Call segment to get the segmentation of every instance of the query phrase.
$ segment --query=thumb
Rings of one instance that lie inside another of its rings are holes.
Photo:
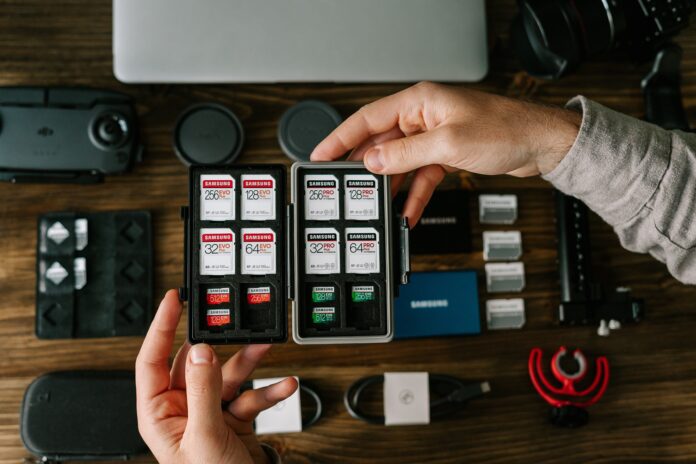
[[[366,152],[364,156],[364,162],[367,169],[374,173],[381,174],[397,174],[410,172],[424,166],[436,164],[447,164],[453,153],[446,131],[446,126],[423,133],[387,141],[377,144]]]
[[[224,428],[221,404],[222,378],[221,367],[214,352],[210,346],[205,344],[196,344],[190,348],[187,359],[185,373],[188,417],[187,432],[191,432],[194,436],[212,436]]]

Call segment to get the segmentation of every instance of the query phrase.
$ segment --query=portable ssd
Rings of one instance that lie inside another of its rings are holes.
[[[286,171],[284,165],[193,166],[190,170],[190,206],[181,210],[185,222],[186,284],[180,294],[189,304],[189,338],[192,343],[234,344],[283,342],[287,339],[288,299],[292,300],[293,339],[299,344],[388,342],[393,338],[393,300],[399,284],[408,280],[408,228],[405,221],[398,222],[391,210],[389,177],[371,174],[359,162],[325,163],[298,162],[291,167],[291,203],[286,205]]]

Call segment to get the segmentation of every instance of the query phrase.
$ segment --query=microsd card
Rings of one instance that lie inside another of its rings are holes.
[[[353,285],[351,291],[351,297],[352,301],[357,303],[371,301],[375,300],[375,287],[372,285]]]
[[[336,291],[335,287],[331,285],[332,286],[313,286],[311,290],[311,294],[312,302],[317,303],[332,302],[336,300]]]
[[[248,174],[241,176],[241,188],[242,204],[241,215],[243,220],[271,220],[275,219],[275,195],[276,193],[275,180],[271,175],[265,175]]]
[[[318,325],[333,324],[336,320],[336,314],[335,307],[313,307],[312,310],[312,322]]]
[[[517,220],[518,212],[518,205],[517,196],[512,194],[501,195],[489,194],[483,194],[479,196],[479,221],[483,224],[512,224]]]
[[[214,305],[227,304],[231,303],[231,292],[230,287],[216,287],[212,288],[206,288],[206,305]]]
[[[524,264],[521,262],[515,262],[511,263],[489,263],[485,264],[487,290],[490,293],[505,292],[519,292],[523,290],[525,286],[525,275]]]
[[[275,232],[269,228],[243,228],[241,231],[242,239],[241,250],[242,268],[241,270],[242,274],[251,274],[262,275],[275,273],[276,269],[276,239]]]
[[[338,179],[332,175],[306,175],[304,179],[305,185],[305,219],[310,220],[331,220],[339,218],[339,186]]]
[[[358,175],[346,175],[344,179],[345,185],[345,219],[365,220],[378,219],[379,215],[378,203],[379,195],[377,179],[373,175],[362,174]]]
[[[373,228],[346,228],[346,273],[368,274],[380,272],[379,245],[379,233]]]
[[[209,327],[222,327],[230,325],[232,321],[231,312],[229,308],[221,308],[217,309],[208,309],[206,312],[206,322]]]
[[[227,228],[203,228],[200,232],[200,275],[229,275],[235,273],[235,236],[231,229]]]
[[[235,182],[231,175],[216,174],[212,175],[200,175],[201,191],[200,206],[201,220],[220,221],[231,220],[235,220]]]
[[[522,251],[521,233],[517,231],[483,231],[483,252],[484,260],[489,261],[514,261],[520,258]]]
[[[253,305],[269,303],[271,302],[271,290],[270,286],[260,286],[256,287],[248,287],[247,292],[246,298],[249,305]]]
[[[340,272],[339,234],[336,229],[330,228],[307,228],[305,231],[305,272],[308,274],[331,274]]]

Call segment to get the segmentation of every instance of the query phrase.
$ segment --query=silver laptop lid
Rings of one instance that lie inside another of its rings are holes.
[[[432,80],[439,81],[475,81],[484,77],[488,68],[485,14],[485,0],[113,0],[113,39],[114,73],[122,82],[196,82],[200,83],[321,81],[336,82],[372,82]]]

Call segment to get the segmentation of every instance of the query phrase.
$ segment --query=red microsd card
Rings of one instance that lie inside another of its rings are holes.
[[[206,291],[206,303],[209,305],[217,305],[230,302],[230,288],[226,287],[220,288],[208,288]]]
[[[231,316],[230,309],[211,309],[206,311],[206,321],[208,326],[211,327],[229,325],[231,322]]]
[[[264,287],[254,287],[248,288],[247,293],[247,300],[248,304],[256,304],[269,303],[271,300],[271,294],[270,287],[266,286]]]

